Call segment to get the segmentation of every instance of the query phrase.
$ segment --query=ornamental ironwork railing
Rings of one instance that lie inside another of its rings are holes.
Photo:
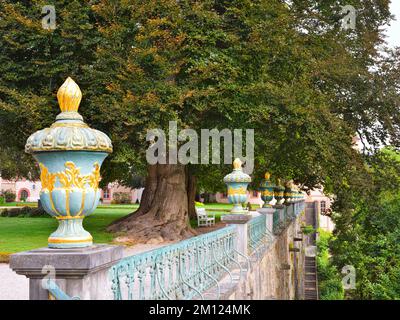
[[[273,233],[277,233],[276,232],[279,226],[280,220],[280,214],[279,210],[275,209],[273,213]]]
[[[262,214],[262,215],[256,217],[252,219],[248,222],[247,230],[248,236],[248,254],[251,255],[255,252],[258,256],[262,249],[266,249],[273,239],[270,233],[267,228],[266,221],[266,215]]]
[[[241,276],[243,268],[238,256],[246,257],[237,251],[235,245],[237,234],[235,226],[229,226],[216,231],[182,241],[178,243],[125,258],[111,268],[109,272],[112,284],[112,290],[115,300],[158,300],[169,299],[173,300],[182,299],[204,298],[204,292],[208,289],[215,286],[217,292],[213,299],[219,299],[220,293],[219,281],[228,275],[232,284],[234,279],[230,270],[239,269]]]
[[[305,207],[305,201],[298,201],[300,202],[295,202],[289,205],[280,207],[282,208],[276,208],[273,214],[273,234],[278,235],[294,220],[304,211]]]

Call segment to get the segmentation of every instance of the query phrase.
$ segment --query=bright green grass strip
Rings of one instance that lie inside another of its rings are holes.
[[[12,253],[47,246],[47,238],[57,227],[57,221],[51,217],[19,218],[12,218],[0,217],[0,252]],[[94,215],[90,216],[84,220],[84,228],[91,233],[96,243],[110,243],[113,239],[113,235],[105,230],[108,225],[113,221],[134,211],[139,205],[102,205],[96,210]],[[219,210],[224,209],[228,210],[233,206],[229,204],[213,203],[205,205],[207,212],[212,213],[214,209]],[[219,221],[221,215],[228,212],[214,211],[216,214],[216,221]],[[197,221],[192,219],[191,224],[195,228],[197,225]]]
[[[17,207],[23,206],[21,207],[26,206],[33,207],[37,206],[37,202],[6,202],[2,204],[0,204],[0,207],[14,207],[19,206]]]
[[[56,219],[44,217],[26,218],[14,218],[0,217],[0,252],[13,253],[47,246],[47,238],[57,227],[57,223]],[[113,210],[100,208],[95,210],[95,214],[90,216],[84,220],[84,228],[91,233],[96,243],[109,243],[113,240],[113,235],[104,229],[113,221],[134,211],[130,208],[116,208]]]

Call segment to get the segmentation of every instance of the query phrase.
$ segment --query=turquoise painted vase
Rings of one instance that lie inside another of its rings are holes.
[[[287,205],[291,205],[289,204],[293,203],[293,199],[292,190],[290,186],[288,185],[287,185],[284,190],[284,200],[285,198],[284,204]]]
[[[231,213],[236,214],[244,213],[248,213],[247,209],[243,209],[243,205],[247,200],[247,189],[248,185],[251,181],[250,175],[245,174],[242,170],[242,164],[239,158],[234,160],[233,165],[234,169],[232,173],[229,174],[224,177],[224,181],[227,185],[227,189],[228,199],[229,203],[233,204],[233,208],[231,209]]]
[[[264,201],[263,208],[271,208],[270,202],[273,200],[274,194],[274,185],[270,180],[270,174],[268,173],[265,174],[265,179],[262,181],[260,185],[261,199]]]
[[[274,188],[274,196],[276,200],[276,202],[275,206],[279,208],[280,207],[282,206],[284,198],[284,193],[285,189],[280,183],[280,178],[279,180],[278,178],[277,183]]]
[[[98,186],[100,179],[100,168],[107,155],[113,151],[111,141],[103,132],[89,128],[77,111],[82,96],[78,85],[69,77],[60,88],[57,95],[60,106],[62,112],[57,116],[56,121],[51,127],[38,131],[28,138],[25,148],[26,152],[32,154],[39,164],[41,172],[40,176],[42,187],[40,194],[40,200],[45,211],[59,221],[58,229],[48,237],[48,246],[52,248],[71,248],[92,246],[93,242],[92,236],[82,227],[83,219],[93,213],[99,202],[101,192]]]

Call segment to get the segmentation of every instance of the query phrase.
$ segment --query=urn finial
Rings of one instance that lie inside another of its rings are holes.
[[[61,111],[64,112],[77,112],[78,110],[82,95],[81,91],[79,87],[72,78],[68,77],[59,89],[57,93],[57,97]]]
[[[241,169],[242,167],[242,163],[240,159],[241,158],[236,158],[233,163],[233,166],[235,170]]]

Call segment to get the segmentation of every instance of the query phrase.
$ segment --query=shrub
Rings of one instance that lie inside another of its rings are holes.
[[[195,201],[195,206],[198,207],[204,207],[204,204],[200,202]]]
[[[5,199],[4,196],[0,196],[0,205],[3,205],[5,203]]]
[[[302,226],[301,228],[304,235],[309,235],[316,232],[316,231],[312,225],[305,225],[307,226]]]
[[[11,190],[7,190],[3,192],[3,196],[4,196],[6,202],[14,202],[16,198],[16,194],[12,191]]]
[[[321,300],[344,300],[344,290],[342,284],[340,275],[334,265],[332,264],[329,253],[329,242],[331,238],[331,234],[323,230],[319,230],[320,237],[317,243],[318,250],[317,261],[318,284],[319,286],[319,295]]]
[[[115,204],[130,204],[131,202],[130,194],[126,192],[117,192],[113,194],[113,198],[112,203]]]
[[[0,216],[5,217],[39,217],[48,216],[50,217],[44,210],[39,208],[31,207],[25,206],[27,207],[6,209],[0,212]]]

